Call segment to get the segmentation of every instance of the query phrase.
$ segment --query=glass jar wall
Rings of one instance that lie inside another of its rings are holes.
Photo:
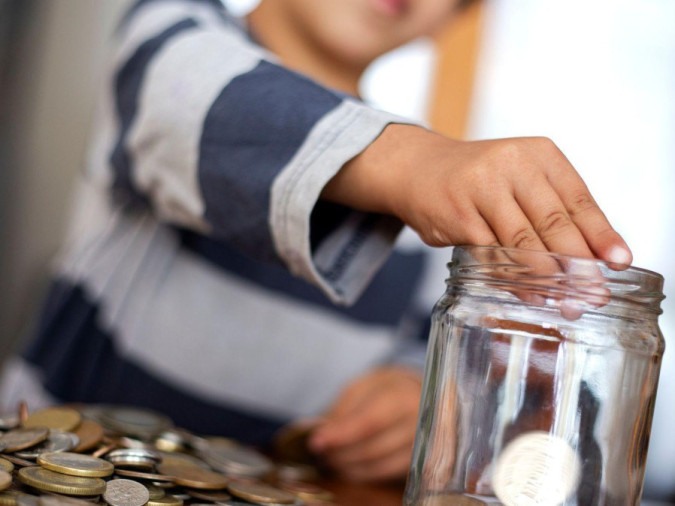
[[[646,453],[664,341],[657,324],[663,284],[662,276],[642,269],[546,253],[491,247],[458,247],[454,249],[446,292],[434,308],[421,407],[413,458],[404,501],[407,506],[475,505],[494,504],[506,506],[553,506],[640,505]]]

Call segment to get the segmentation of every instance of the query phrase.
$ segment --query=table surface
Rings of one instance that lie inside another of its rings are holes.
[[[343,506],[371,505],[384,506],[401,506],[404,486],[403,484],[380,485],[352,484],[335,481],[329,481],[321,485],[335,494],[334,502],[338,505]],[[641,506],[675,506],[673,503],[669,503],[650,501],[643,501]]]
[[[404,484],[382,484],[378,485],[358,484],[354,484],[331,480],[320,485],[332,492],[335,496],[334,502],[338,505],[343,506],[371,505],[375,506],[401,506],[404,488]]]

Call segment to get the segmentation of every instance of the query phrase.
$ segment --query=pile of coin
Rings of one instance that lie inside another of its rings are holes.
[[[256,505],[334,506],[332,494],[315,483],[318,473],[314,467],[301,463],[273,460],[256,449],[222,437],[197,435],[173,425],[171,420],[155,412],[134,407],[97,405],[77,407],[64,406],[52,407],[30,413],[23,405],[16,415],[0,416],[0,505],[37,506],[107,504],[111,506],[168,506],[217,504],[235,506]],[[287,433],[283,440],[290,442],[302,434]]]

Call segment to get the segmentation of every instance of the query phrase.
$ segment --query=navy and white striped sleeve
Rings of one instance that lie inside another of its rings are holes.
[[[387,257],[401,225],[395,218],[343,209],[336,223],[334,208],[329,219],[322,219],[319,195],[325,185],[343,165],[373,142],[388,123],[406,121],[321,86],[275,62],[275,58],[250,40],[243,28],[211,0],[141,0],[131,11],[120,30],[110,86],[113,140],[108,153],[108,180],[117,194],[149,202],[155,214],[165,221],[195,230],[232,244],[257,258],[282,262],[293,273],[320,287],[336,303],[352,303]]]

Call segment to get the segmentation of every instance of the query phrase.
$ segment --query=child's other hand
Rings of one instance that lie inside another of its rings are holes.
[[[378,481],[404,478],[409,469],[420,401],[422,379],[419,373],[403,367],[390,366],[378,369],[356,380],[344,390],[321,424],[314,431],[309,441],[310,449],[341,477],[353,481]]]
[[[632,255],[626,244],[610,224],[576,171],[555,144],[547,138],[518,138],[467,142],[453,140],[416,126],[392,124],[362,153],[344,166],[325,189],[324,196],[362,210],[394,214],[415,230],[428,245],[437,246],[468,244],[481,245],[496,245],[553,252],[588,258],[596,257],[610,262],[628,264],[632,261]]]

